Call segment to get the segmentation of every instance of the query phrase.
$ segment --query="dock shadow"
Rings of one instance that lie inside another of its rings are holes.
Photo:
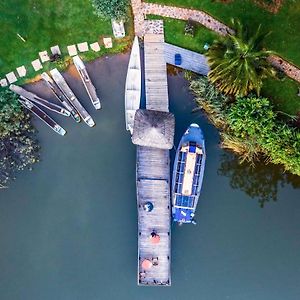
[[[218,175],[228,177],[230,181],[230,186],[234,189],[240,189],[253,199],[257,199],[259,206],[263,208],[266,202],[277,201],[278,188],[289,184],[294,188],[300,188],[300,177],[289,173],[285,173],[282,167],[272,164],[265,165],[263,162],[257,162],[255,166],[252,165],[246,162],[240,163],[240,162],[237,156],[231,153],[225,152],[221,157],[220,166],[218,170]]]

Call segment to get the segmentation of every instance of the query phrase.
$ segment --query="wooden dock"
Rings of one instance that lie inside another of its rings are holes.
[[[137,146],[137,167],[136,171],[137,187],[138,225],[138,285],[163,286],[171,286],[171,273],[170,269],[171,257],[170,199],[170,179],[169,150],[165,150],[151,147]],[[164,34],[160,32],[156,33],[150,32],[145,34],[144,39],[145,65],[146,109],[167,112],[169,111],[166,65],[164,57]],[[150,203],[154,206],[151,211],[146,211],[145,206]],[[153,243],[152,238],[159,236],[159,242]]]
[[[174,58],[177,53],[181,55],[182,61],[181,65],[177,66],[175,67],[177,67],[191,71],[196,73],[199,74],[207,76],[210,69],[207,63],[207,58],[203,55],[183,48],[167,43],[165,43],[164,47],[165,55],[165,59],[166,63],[170,64],[175,66],[175,60]]]

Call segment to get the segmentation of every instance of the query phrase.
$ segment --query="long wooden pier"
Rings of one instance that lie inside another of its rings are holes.
[[[169,192],[170,181],[169,150],[160,149],[151,147],[137,146],[137,194],[138,216],[138,284],[155,286],[159,285],[163,286],[167,286],[171,285],[170,262],[171,264],[171,240],[170,217],[170,190]],[[145,68],[146,108],[149,110],[168,112],[168,92],[166,66],[164,55],[164,36],[163,32],[154,32],[150,29],[144,36]],[[147,204],[154,208],[151,211],[147,210]],[[157,130],[165,130],[160,128]]]
[[[165,59],[166,63],[170,64],[175,66],[175,54],[180,54],[182,59],[181,65],[177,66],[178,67],[184,69],[203,75],[207,76],[209,71],[210,70],[207,62],[207,58],[203,55],[190,50],[167,43],[166,42],[164,46],[165,52]]]

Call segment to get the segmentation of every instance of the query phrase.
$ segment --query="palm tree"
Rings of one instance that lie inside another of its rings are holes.
[[[247,31],[239,21],[232,19],[233,27],[235,30],[235,35],[230,33],[226,36],[221,38],[212,45],[207,54],[208,59],[208,63],[211,69],[208,75],[210,81],[216,85],[218,89],[226,94],[229,94],[237,96],[245,96],[251,91],[255,91],[259,95],[264,79],[269,76],[275,77],[276,73],[275,69],[270,64],[267,60],[267,57],[275,52],[263,49],[262,44],[263,40],[270,33],[262,33],[260,25],[253,36],[249,36]]]

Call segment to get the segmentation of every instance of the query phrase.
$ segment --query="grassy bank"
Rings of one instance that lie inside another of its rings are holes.
[[[226,24],[230,24],[230,19],[233,17],[240,19],[242,23],[255,30],[259,24],[262,24],[262,29],[273,33],[266,39],[266,44],[268,48],[276,51],[290,61],[300,66],[300,53],[299,49],[300,39],[299,31],[300,25],[300,0],[285,0],[281,8],[277,14],[273,14],[255,4],[253,0],[233,0],[226,4],[217,1],[207,0],[203,0],[199,1],[195,0],[147,0],[148,2],[152,2],[169,5],[197,9],[205,11]]]
[[[110,21],[104,21],[98,18],[94,13],[89,0],[76,0],[70,1],[62,0],[41,0],[37,1],[31,0],[19,1],[2,1],[0,4],[0,17],[1,21],[0,34],[2,38],[0,45],[0,75],[1,77],[8,72],[15,70],[18,66],[25,65],[28,71],[27,78],[30,78],[36,75],[31,65],[31,61],[38,58],[38,51],[48,50],[50,53],[50,47],[54,45],[59,45],[64,55],[67,54],[67,45],[86,41],[89,43],[97,41],[101,42],[102,36],[112,36],[112,30]],[[92,59],[103,54],[120,52],[128,46],[129,38],[126,38],[119,41],[114,40],[114,47],[109,50],[102,48],[101,52],[95,53],[91,51],[83,55],[86,59]],[[126,33],[132,33],[132,27],[130,23]],[[44,71],[49,68],[51,64],[45,64]],[[20,34],[26,41],[25,43],[16,34]]]
[[[206,53],[203,47],[205,43],[211,44],[217,36],[217,34],[203,26],[199,25],[197,29],[194,37],[184,35],[185,21],[168,18],[163,18],[159,16],[148,16],[149,19],[164,19],[165,29],[165,37],[167,42],[201,53]],[[296,115],[300,110],[300,97],[297,96],[299,84],[286,77],[281,80],[269,79],[265,81],[262,91],[262,95],[271,99],[276,109],[277,109],[291,115]],[[190,2],[198,2],[196,1],[187,1]]]

